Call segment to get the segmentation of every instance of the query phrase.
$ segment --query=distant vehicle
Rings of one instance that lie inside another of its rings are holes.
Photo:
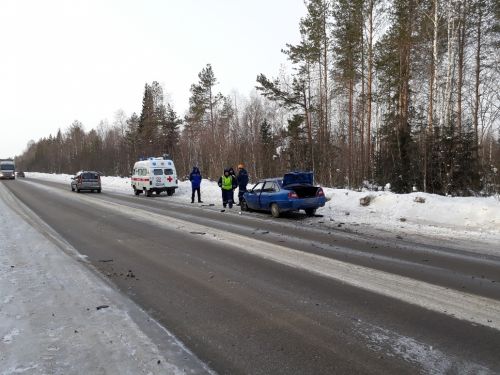
[[[101,193],[102,188],[101,184],[101,180],[99,172],[93,171],[80,171],[72,178],[71,185],[71,190],[74,191],[76,190],[79,193],[84,190]]]
[[[241,205],[241,210],[257,210],[270,211],[273,217],[279,217],[281,213],[295,211],[304,210],[308,216],[314,216],[318,207],[324,207],[326,201],[324,193],[322,188],[313,185],[313,172],[292,172],[284,175],[284,178],[272,178],[260,180],[256,185],[244,194],[244,199]]]
[[[162,157],[151,157],[146,160],[139,161],[134,164],[131,180],[131,185],[136,196],[144,192],[148,197],[152,196],[153,192],[159,195],[160,193],[165,191],[169,197],[173,195],[178,186],[178,182],[176,170],[174,163],[171,159]]]
[[[25,178],[25,173],[23,171],[19,171],[17,172],[16,173],[17,177],[20,177]]]
[[[5,161],[0,161],[0,179],[15,179],[15,163],[11,160],[3,160]]]

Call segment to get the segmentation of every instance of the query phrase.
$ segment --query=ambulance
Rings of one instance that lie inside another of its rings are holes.
[[[149,157],[149,159],[137,161],[134,165],[131,180],[131,185],[136,196],[142,193],[149,197],[152,196],[153,192],[159,195],[162,192],[166,191],[168,196],[173,195],[178,186],[178,180],[174,162],[168,158],[160,157]]]

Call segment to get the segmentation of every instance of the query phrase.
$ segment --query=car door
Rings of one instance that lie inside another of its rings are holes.
[[[165,178],[163,173],[163,169],[159,168],[155,168],[154,170],[153,168],[154,181],[153,183],[155,188],[163,188],[165,184]]]
[[[245,194],[245,197],[248,207],[252,209],[259,209],[260,207],[259,203],[259,199],[264,183],[265,182],[259,182]]]
[[[266,181],[262,189],[262,191],[260,195],[259,203],[260,209],[267,210],[269,210],[273,195],[274,191],[274,182],[272,181]]]
[[[76,182],[78,177],[77,176],[76,174],[75,176],[71,177],[71,187],[72,191],[74,189],[76,189]]]
[[[147,174],[146,173],[147,170],[144,168],[140,168],[139,171],[139,184],[140,190],[142,190],[146,187],[145,180]]]
[[[174,172],[172,168],[166,168],[164,169],[165,179],[165,186],[171,187],[169,186],[175,185],[175,179]]]

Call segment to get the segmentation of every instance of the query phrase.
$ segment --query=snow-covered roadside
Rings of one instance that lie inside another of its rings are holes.
[[[26,222],[5,203],[6,189],[0,183],[0,374],[147,374],[181,374],[207,373],[206,368],[171,337],[173,343],[169,349],[160,351],[157,346],[132,319],[130,314],[140,311],[116,291],[75,258],[64,252]]]
[[[385,191],[381,192],[359,192],[342,189],[323,188],[329,200],[325,206],[316,212],[323,217],[308,219],[308,225],[336,227],[346,225],[361,226],[360,230],[382,231],[391,233],[432,237],[441,240],[456,240],[479,241],[492,244],[500,244],[500,199],[493,197],[484,198],[472,197],[446,197],[425,193],[397,194]],[[130,178],[110,177],[102,177],[103,190],[131,195]],[[203,180],[201,187],[202,200],[207,204],[221,205],[220,189],[214,181]],[[179,181],[179,188],[173,196],[168,199],[189,204],[191,197],[190,181]],[[26,173],[27,177],[66,183],[69,190],[71,175],[58,174]],[[360,198],[372,196],[369,206],[360,206]],[[425,204],[414,201],[416,197],[425,199]]]

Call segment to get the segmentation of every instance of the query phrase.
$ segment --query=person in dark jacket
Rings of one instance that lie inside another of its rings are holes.
[[[200,189],[202,178],[201,172],[200,171],[198,167],[194,166],[192,171],[189,176],[189,180],[191,181],[192,189],[192,198],[191,203],[194,203],[195,193],[196,192],[197,192],[198,200],[199,203],[202,203]]]
[[[245,168],[243,163],[242,163],[238,165],[238,173],[237,177],[239,193],[238,191],[238,205],[240,206],[243,199],[244,194],[247,190],[247,185],[249,181],[248,173],[247,172]]]
[[[234,167],[229,167],[228,170],[230,175],[234,177],[236,180],[237,178],[237,177],[233,168]]]
[[[237,180],[234,176],[230,174],[229,168],[226,168],[223,175],[219,178],[218,182],[218,186],[221,188],[222,194],[223,207],[226,208],[227,204],[231,209],[234,201],[234,191],[237,186]]]

